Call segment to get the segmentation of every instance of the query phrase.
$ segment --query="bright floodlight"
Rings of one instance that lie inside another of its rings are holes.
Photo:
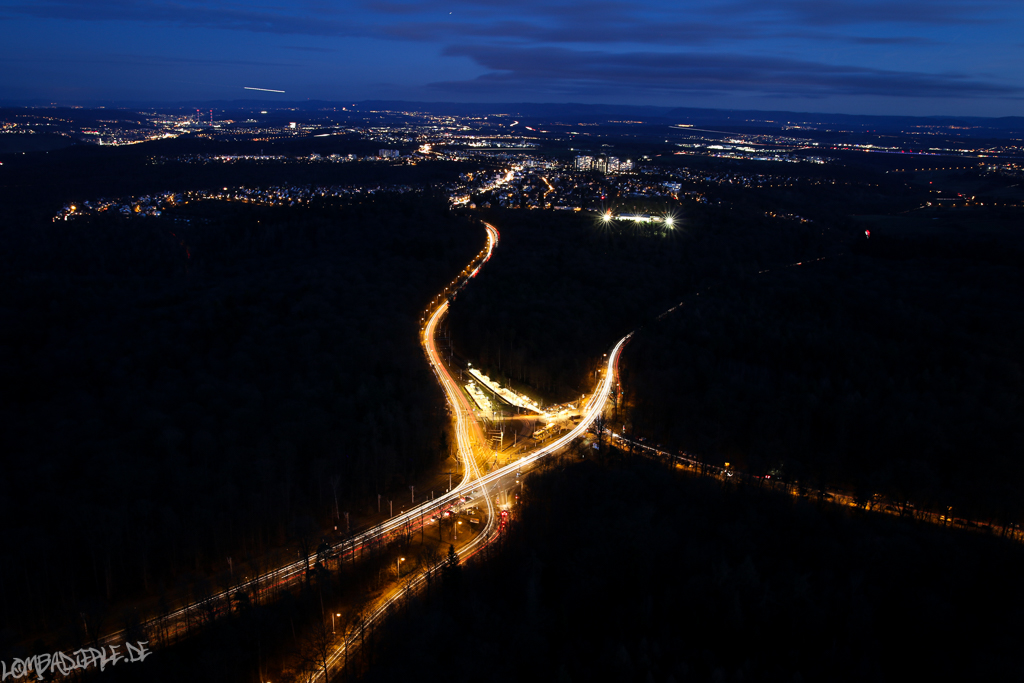
[[[674,219],[670,216],[666,216],[664,220],[664,222],[667,226],[671,227],[674,223]]]
[[[606,212],[602,217],[603,221],[607,222],[611,220],[612,217],[610,212]]]

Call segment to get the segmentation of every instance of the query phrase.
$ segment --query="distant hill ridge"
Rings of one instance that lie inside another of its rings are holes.
[[[865,130],[888,131],[905,131],[916,126],[962,126],[975,130],[963,130],[962,135],[987,136],[1009,134],[1024,135],[1024,116],[1015,116],[995,118],[968,116],[904,116],[825,113],[767,110],[742,110],[577,103],[494,103],[426,102],[396,100],[334,101],[269,102],[258,100],[220,101],[210,102],[176,103],[167,106],[196,106],[200,108],[292,107],[306,111],[335,107],[358,111],[415,111],[442,115],[481,116],[502,114],[551,120],[574,118],[584,122],[596,120],[607,121],[610,116],[649,123],[685,123],[723,126],[727,124],[802,123],[821,125],[842,125]]]
[[[685,124],[714,127],[773,126],[797,125],[842,127],[856,132],[905,133],[916,128],[940,128],[959,127],[958,136],[1007,138],[1024,137],[1024,116],[1013,116],[996,118],[969,116],[906,116],[821,113],[767,110],[742,110],[577,103],[491,103],[425,102],[394,100],[336,101],[316,100],[270,102],[256,99],[195,101],[114,105],[103,111],[104,116],[115,115],[118,107],[149,111],[156,109],[213,109],[223,112],[257,109],[271,109],[278,113],[289,108],[306,112],[345,107],[351,113],[375,111],[416,112],[455,116],[513,116],[535,121],[572,123],[621,121],[654,124]]]

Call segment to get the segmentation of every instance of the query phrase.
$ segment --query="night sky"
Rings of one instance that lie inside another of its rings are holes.
[[[389,99],[490,102],[581,102],[891,114],[1018,115],[1024,113],[1024,1],[1010,0],[651,0],[640,2],[569,0],[508,0],[274,1],[232,2],[225,0],[0,0],[0,102],[9,103],[97,104],[246,99],[255,95],[244,86],[284,90],[284,94],[258,93],[268,101]]]

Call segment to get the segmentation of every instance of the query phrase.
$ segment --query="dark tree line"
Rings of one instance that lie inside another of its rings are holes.
[[[751,487],[735,487],[671,472],[649,461],[624,461],[613,456],[609,462],[587,461],[528,479],[527,503],[500,552],[484,564],[467,567],[455,599],[421,601],[393,620],[365,680],[488,681],[720,681],[1016,679],[1023,673],[1016,652],[1024,594],[1017,576],[1024,567],[1024,550],[1014,544],[793,499]]]
[[[422,307],[479,251],[485,236],[479,223],[450,214],[445,197],[381,196],[358,203],[295,209],[269,209],[214,203],[191,205],[157,218],[100,217],[86,221],[37,224],[20,235],[17,267],[3,273],[4,301],[0,314],[0,446],[6,467],[0,483],[0,540],[9,550],[0,566],[0,616],[4,647],[31,634],[61,632],[73,639],[86,622],[102,630],[119,625],[121,605],[141,596],[160,596],[167,604],[225,581],[249,560],[288,545],[288,554],[351,514],[365,513],[378,492],[410,482],[446,457],[446,403],[417,340]]]
[[[345,667],[349,678],[373,661],[380,634],[380,622],[370,623],[368,605],[395,579],[396,559],[403,556],[417,568],[403,574],[403,582],[426,570],[425,594],[431,597],[452,596],[459,588],[460,568],[453,547],[442,544],[417,547],[409,533],[360,549],[358,561],[344,560],[318,552],[309,574],[295,586],[271,588],[272,595],[239,589],[226,598],[205,602],[192,611],[190,636],[167,643],[157,628],[137,636],[139,640],[149,639],[152,653],[145,661],[80,672],[74,680],[114,683],[169,683],[182,680],[251,683],[280,680],[309,680],[327,668],[333,677]],[[223,607],[230,601],[232,613],[209,620],[210,607]],[[351,644],[349,651],[338,651],[347,636]]]
[[[1024,374],[1024,275],[1021,245],[1013,232],[994,242],[962,236],[895,237],[883,234],[862,240],[850,255],[748,277],[690,296],[674,314],[646,327],[632,342],[623,359],[633,432],[720,464],[729,460],[761,476],[770,472],[796,482],[842,486],[866,499],[877,493],[945,513],[1003,523],[1019,523],[1024,513],[1018,492],[1024,479]]]
[[[681,204],[675,231],[664,231],[613,223],[608,228],[584,216],[537,211],[501,213],[503,258],[452,306],[451,326],[456,346],[492,371],[550,399],[578,397],[607,347],[631,329],[640,330],[624,354],[622,376],[632,410],[618,422],[632,421],[634,432],[709,461],[738,463],[761,475],[774,472],[811,485],[840,485],[868,498],[879,492],[892,500],[1005,523],[1019,523],[1022,511],[1014,493],[1023,475],[1019,455],[1024,449],[1021,372],[1024,343],[1021,269],[1024,247],[1017,228],[1019,210],[1008,207],[904,211],[928,203],[932,191],[896,175],[831,165],[819,173],[800,173],[778,187],[748,188],[713,183],[702,189],[722,205]],[[766,218],[766,211],[798,211],[811,221]],[[682,307],[656,323],[657,314],[684,300]],[[941,178],[942,184],[976,182],[973,178]],[[736,164],[737,180],[754,169]]]
[[[570,400],[589,387],[597,359],[623,335],[673,305],[684,292],[776,264],[826,252],[835,241],[815,225],[772,220],[749,211],[700,207],[690,202],[679,207],[674,230],[655,226],[600,222],[593,214],[581,215],[547,211],[505,211],[492,218],[502,231],[501,254],[452,305],[450,324],[456,348],[495,374],[521,384],[549,400]]]

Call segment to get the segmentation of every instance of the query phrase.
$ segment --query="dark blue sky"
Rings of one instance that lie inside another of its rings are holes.
[[[221,0],[0,0],[0,100],[72,103],[249,98],[244,86],[286,90],[284,95],[264,94],[268,101],[392,99],[466,101],[594,102],[856,113],[1024,115],[1024,0],[595,0],[406,0],[354,1],[318,0],[233,2]]]

